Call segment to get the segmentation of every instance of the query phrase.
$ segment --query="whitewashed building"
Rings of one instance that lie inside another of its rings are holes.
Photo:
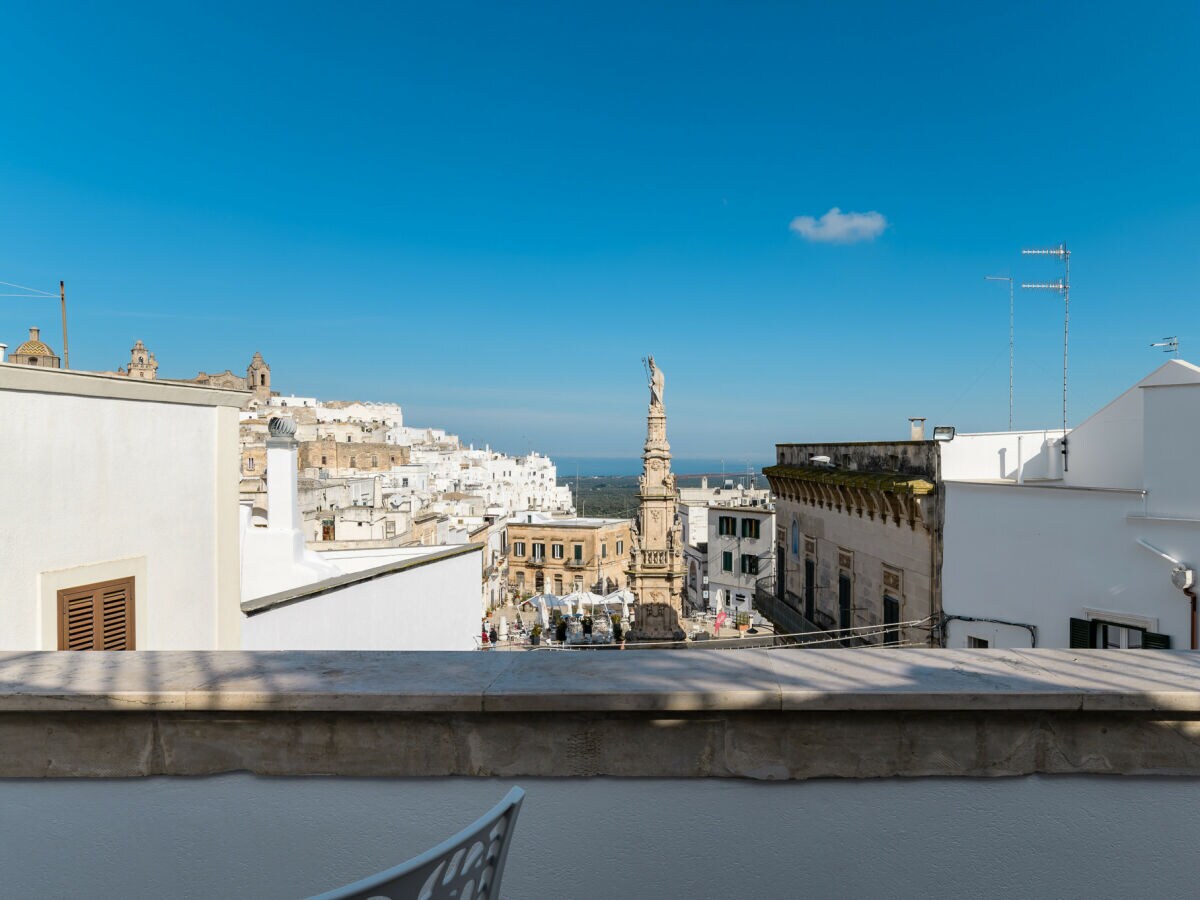
[[[687,574],[685,594],[690,610],[703,610],[723,606],[726,599],[745,592],[745,582],[749,581],[749,591],[753,594],[753,579],[721,579],[722,589],[727,592],[719,596],[710,589],[709,548],[712,538],[710,531],[710,508],[717,506],[758,507],[771,507],[770,491],[738,483],[731,478],[716,486],[710,486],[708,478],[704,476],[699,487],[680,487],[678,506],[684,550],[684,561]],[[759,564],[762,574],[768,574],[769,568]],[[766,539],[769,544],[771,528],[767,528]],[[739,550],[737,568],[741,566]],[[718,557],[716,562],[721,563],[724,558]]]
[[[283,417],[271,419],[267,469],[268,521],[256,524],[248,507],[243,507],[241,520],[243,649],[272,650],[473,650],[480,614],[480,588],[483,548],[480,544],[445,545],[406,547],[356,547],[318,552],[307,548],[298,497],[295,423]],[[358,515],[376,540],[385,539],[373,517],[382,513],[373,507],[352,507],[339,511],[339,521],[355,535]]]
[[[774,564],[773,554],[775,513],[767,500],[745,498],[745,502],[712,503],[708,505],[707,528],[708,607],[730,613],[753,612],[756,587],[760,579],[768,578],[773,574]]]
[[[766,469],[778,496],[777,566],[782,576],[758,600],[784,626],[853,629],[854,641],[943,645],[951,647],[1195,647],[1193,568],[1200,564],[1200,482],[1191,463],[1200,421],[1200,367],[1172,359],[1065,435],[1060,429],[970,434],[939,428],[929,441],[918,424],[911,440],[849,444],[777,444],[778,465]]]
[[[1066,472],[1062,465],[1061,442],[1013,435],[992,435],[974,448],[956,438],[945,446],[944,476],[946,497],[943,578],[946,643],[948,647],[1156,647],[1195,648],[1194,593],[1184,592],[1200,559],[1200,480],[1195,463],[1200,427],[1200,367],[1172,359],[1068,433]]]
[[[236,649],[242,645],[238,582],[238,419],[248,393],[180,383],[126,378],[34,366],[0,364],[0,418],[5,430],[0,457],[6,515],[0,528],[0,650],[58,649]]]

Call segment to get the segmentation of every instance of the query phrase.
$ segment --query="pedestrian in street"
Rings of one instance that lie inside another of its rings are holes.
[[[498,634],[494,625],[490,631],[488,635],[492,644],[495,645],[498,643]]]

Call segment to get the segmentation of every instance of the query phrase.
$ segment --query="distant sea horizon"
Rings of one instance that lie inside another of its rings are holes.
[[[550,459],[556,464],[559,479],[573,477],[577,471],[580,476],[625,476],[641,474],[642,468],[641,457],[586,457],[550,455]],[[678,475],[720,474],[723,470],[728,477],[746,474],[748,458],[692,458],[682,457],[672,459],[672,470]],[[762,467],[774,464],[772,459],[760,460],[749,459],[749,464],[753,466],[754,473],[761,475]]]

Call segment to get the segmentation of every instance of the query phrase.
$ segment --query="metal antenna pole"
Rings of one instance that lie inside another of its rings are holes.
[[[1008,428],[1009,432],[1013,431],[1014,415],[1014,405],[1013,396],[1014,380],[1013,376],[1014,370],[1014,279],[1010,276],[985,276],[985,280],[998,281],[1004,281],[1008,283],[1010,296],[1009,337],[1009,405]]]
[[[1035,249],[1022,249],[1022,255],[1055,256],[1064,262],[1064,278],[1049,282],[1022,283],[1023,289],[1042,289],[1055,290],[1064,296],[1064,339],[1063,362],[1062,424],[1063,429],[1062,448],[1064,473],[1068,471],[1067,402],[1068,374],[1069,306],[1069,295],[1070,281],[1069,268],[1070,252],[1064,241],[1057,248]]]
[[[67,332],[67,321],[65,299],[65,286],[64,281],[60,280],[60,297],[62,321],[63,341],[63,369],[69,369],[69,356]]]
[[[1063,360],[1063,388],[1062,411],[1064,438],[1064,473],[1067,469],[1067,402],[1068,380],[1068,348],[1069,326],[1070,254],[1064,241],[1061,245],[1064,267],[1063,291],[1064,303],[1064,337]]]

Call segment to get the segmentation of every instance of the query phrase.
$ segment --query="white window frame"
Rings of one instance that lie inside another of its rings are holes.
[[[1158,620],[1157,618],[1139,616],[1127,613],[1120,613],[1106,610],[1084,607],[1085,618],[1090,621],[1097,620],[1110,624],[1121,626],[1138,628],[1153,633],[1159,633]]]

